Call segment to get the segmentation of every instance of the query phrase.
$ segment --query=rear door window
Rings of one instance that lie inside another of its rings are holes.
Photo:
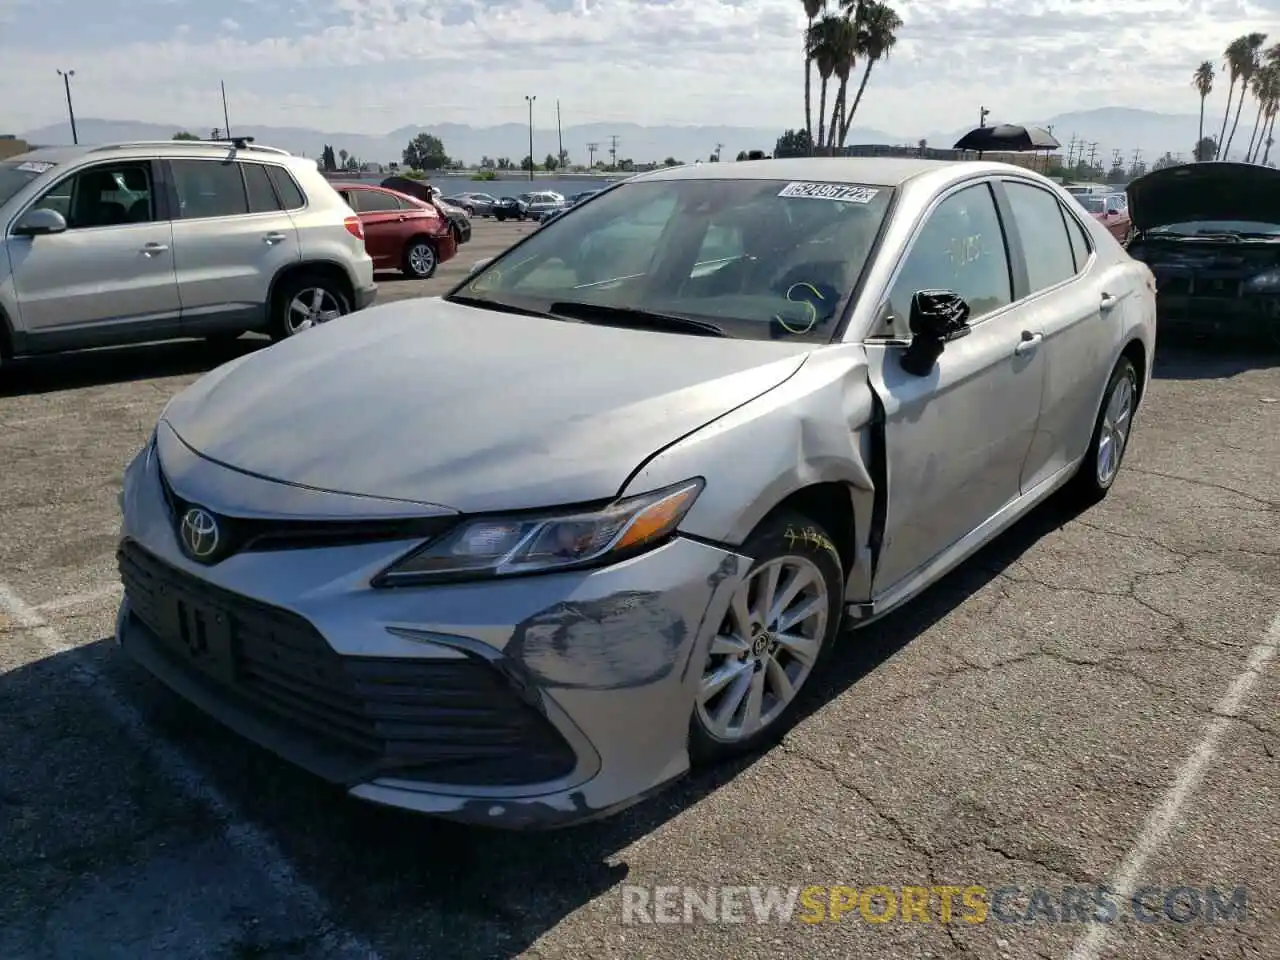
[[[277,194],[286,210],[293,210],[300,209],[306,206],[306,200],[301,190],[288,171],[281,167],[274,165],[267,165],[266,169]]]
[[[1092,247],[1088,237],[1083,228],[1078,221],[1063,210],[1064,218],[1068,228],[1068,232],[1074,263],[1075,271],[1078,273],[1084,269],[1092,252]]]
[[[1007,181],[1003,184],[1022,244],[1031,295],[1072,278],[1076,272],[1076,265],[1064,215],[1057,198],[1046,190],[1028,184]]]
[[[179,218],[185,220],[243,215],[249,213],[249,203],[244,180],[239,164],[233,161],[177,159],[169,161],[179,206]]]
[[[400,205],[394,196],[375,191],[365,190],[350,191],[354,202],[354,209],[361,213],[386,212],[402,209]]]
[[[282,208],[271,183],[266,169],[261,164],[251,163],[242,164],[247,188],[250,211],[254,213],[278,211]]]

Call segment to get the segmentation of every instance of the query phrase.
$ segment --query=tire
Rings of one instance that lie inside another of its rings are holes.
[[[496,212],[494,215],[495,220],[498,222],[504,222],[506,218],[505,214],[502,212]]]
[[[351,306],[343,290],[331,279],[322,275],[303,273],[284,279],[277,288],[273,302],[271,324],[271,335],[274,340],[282,340],[351,312]],[[312,308],[318,298],[320,310]]]
[[[406,244],[402,257],[402,272],[411,277],[424,280],[430,278],[436,271],[438,264],[438,258],[435,248],[431,242],[421,236],[412,239]]]
[[[1133,418],[1139,401],[1138,375],[1131,361],[1122,355],[1109,378],[1086,454],[1067,488],[1068,497],[1078,505],[1085,507],[1101,502],[1107,495],[1118,475],[1131,434]]]
[[[835,643],[843,615],[844,571],[838,552],[822,525],[797,512],[786,512],[765,520],[749,537],[740,552],[754,559],[710,648],[699,678],[699,686],[690,720],[688,744],[691,764],[702,766],[755,751],[778,741],[797,720],[796,708],[811,677],[818,672]],[[793,642],[808,634],[809,655],[803,660],[792,654],[793,645],[778,643],[775,634],[750,608],[761,601],[759,590],[774,570],[779,570],[779,587],[785,592],[792,576],[803,575],[810,580],[783,613],[792,614],[812,605],[812,614],[789,626]],[[760,724],[746,728],[745,713],[757,683],[764,701]],[[776,670],[784,671],[793,690],[788,700],[780,697],[773,679]],[[733,611],[741,598],[750,623],[745,625]],[[717,723],[717,713],[728,708],[737,699],[727,722]],[[712,677],[728,680],[709,693],[705,692]]]

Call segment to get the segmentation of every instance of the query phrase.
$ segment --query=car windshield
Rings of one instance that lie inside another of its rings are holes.
[[[53,167],[54,163],[30,161],[6,161],[0,163],[0,205],[4,204],[35,178]]]
[[[1168,233],[1183,235],[1222,234],[1237,234],[1255,236],[1273,236],[1280,237],[1280,224],[1267,222],[1240,220],[1205,220],[1174,223],[1153,228],[1150,232]]]
[[[714,324],[730,336],[749,338],[801,338],[824,342],[833,335],[842,308],[861,275],[888,209],[892,188],[850,183],[813,183],[750,179],[678,179],[631,182],[604,192],[572,216],[557,219],[479,271],[449,296],[461,302],[554,315],[557,303],[596,307],[602,311],[657,314]]]

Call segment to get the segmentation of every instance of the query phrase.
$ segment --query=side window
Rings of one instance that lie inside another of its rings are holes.
[[[253,163],[243,163],[242,167],[247,188],[250,213],[279,211],[281,207],[264,166]]]
[[[179,218],[184,220],[242,215],[249,212],[248,197],[239,164],[231,161],[177,159],[169,161],[179,206]]]
[[[394,196],[371,190],[351,191],[355,204],[354,209],[360,213],[383,212],[394,211],[400,209],[400,205]]]
[[[1022,243],[1026,261],[1030,295],[1075,276],[1076,271],[1071,242],[1064,219],[1064,214],[1056,197],[1047,191],[1030,185],[1005,181],[1005,188]]]
[[[968,303],[974,321],[1012,302],[1011,274],[1004,233],[990,187],[984,183],[963,189],[947,197],[931,213],[907,254],[890,294],[891,334],[896,337],[908,338],[911,300],[916,292],[927,289],[945,289],[956,293]]]
[[[154,200],[149,163],[140,162],[97,166],[80,172],[52,187],[33,207],[54,210],[66,219],[69,229],[74,229],[151,222],[155,217]]]
[[[1069,237],[1074,263],[1075,270],[1078,274],[1084,268],[1093,249],[1083,228],[1076,219],[1068,214],[1064,210],[1063,214],[1067,224]]]
[[[306,206],[306,200],[292,176],[283,168],[273,165],[266,165],[266,171],[285,210],[293,210],[300,209]]]

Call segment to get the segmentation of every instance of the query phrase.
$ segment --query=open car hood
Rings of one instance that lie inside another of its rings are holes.
[[[1280,170],[1253,164],[1217,161],[1187,164],[1158,170],[1132,181],[1126,189],[1129,202],[1129,214],[1135,229],[1143,231],[1170,224],[1202,220],[1244,220],[1280,224]]]

